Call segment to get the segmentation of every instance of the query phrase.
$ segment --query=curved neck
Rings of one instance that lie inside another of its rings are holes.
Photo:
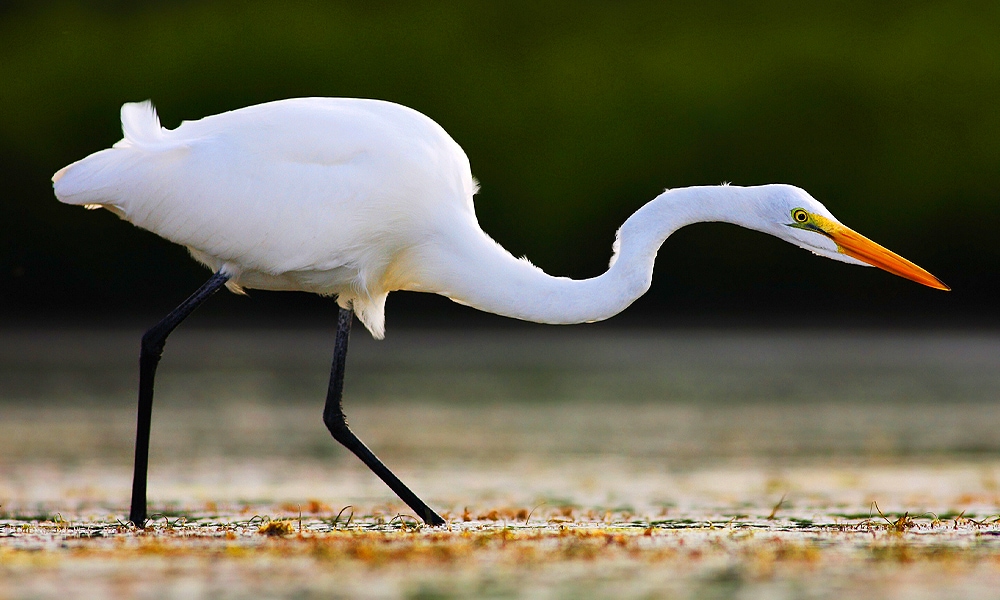
[[[486,235],[478,226],[449,232],[447,243],[424,250],[434,255],[419,257],[420,284],[408,285],[405,289],[438,293],[458,302],[488,312],[529,321],[554,324],[568,324],[604,320],[620,312],[649,289],[657,251],[668,236],[681,227],[697,222],[726,221],[741,224],[739,216],[746,213],[753,201],[752,189],[733,186],[703,186],[668,190],[642,207],[627,219],[619,230],[610,268],[600,276],[582,280],[550,276],[524,259],[517,259]]]

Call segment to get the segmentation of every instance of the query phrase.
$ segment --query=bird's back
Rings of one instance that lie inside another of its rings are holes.
[[[130,222],[189,248],[195,257],[216,269],[225,267],[239,284],[266,289],[302,289],[323,293],[342,293],[344,285],[374,292],[392,282],[380,282],[399,253],[424,242],[456,218],[475,220],[472,203],[474,184],[466,155],[442,128],[423,114],[396,104],[374,100],[307,98],[267,103],[184,123],[174,130],[162,129],[150,103],[126,104],[121,111],[125,138],[112,148],[98,152],[59,171],[53,178],[57,197],[64,203],[107,207]]]

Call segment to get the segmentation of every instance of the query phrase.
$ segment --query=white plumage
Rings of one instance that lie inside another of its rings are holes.
[[[635,213],[620,229],[610,269],[600,277],[579,281],[549,276],[526,261],[514,258],[479,228],[472,200],[477,187],[464,151],[439,125],[419,112],[390,102],[356,99],[305,98],[271,102],[183,123],[174,130],[163,129],[149,101],[122,106],[123,141],[62,169],[53,178],[56,196],[64,203],[108,208],[127,221],[186,247],[199,262],[231,275],[230,289],[302,290],[337,296],[340,306],[353,309],[375,337],[383,337],[385,296],[393,290],[411,290],[438,293],[489,312],[546,323],[570,323],[599,320],[615,315],[648,289],[657,248],[676,228],[698,221],[727,221],[775,235],[824,256],[858,264],[872,264],[932,286],[944,287],[934,276],[851,232],[803,190],[785,184],[754,187],[709,186],[668,190]],[[792,214],[799,208],[810,216],[809,224],[795,223]],[[852,248],[845,231],[870,244]]]

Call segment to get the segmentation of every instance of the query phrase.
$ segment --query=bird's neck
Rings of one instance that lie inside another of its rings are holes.
[[[449,242],[428,250],[435,254],[421,259],[422,284],[408,289],[438,293],[480,310],[523,320],[554,324],[568,324],[603,320],[620,312],[649,289],[656,253],[663,242],[676,230],[691,223],[710,221],[726,221],[741,224],[740,215],[745,214],[753,201],[752,189],[733,186],[706,186],[668,190],[636,211],[620,228],[611,267],[599,277],[581,280],[550,276],[523,259],[517,259],[486,235],[478,226],[450,234]]]

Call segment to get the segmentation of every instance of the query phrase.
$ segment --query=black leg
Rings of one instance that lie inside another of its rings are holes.
[[[327,399],[323,415],[324,422],[334,438],[358,457],[381,479],[420,517],[429,525],[442,525],[446,522],[421,500],[387,468],[349,428],[343,409],[342,398],[344,376],[349,337],[353,315],[353,310],[340,309],[338,320],[338,327]]]
[[[137,526],[142,528],[146,519],[146,495],[151,413],[155,372],[163,350],[166,339],[173,330],[200,305],[217,291],[229,280],[230,276],[220,272],[215,274],[191,296],[145,333],[141,344],[137,428],[133,485],[129,520]]]

